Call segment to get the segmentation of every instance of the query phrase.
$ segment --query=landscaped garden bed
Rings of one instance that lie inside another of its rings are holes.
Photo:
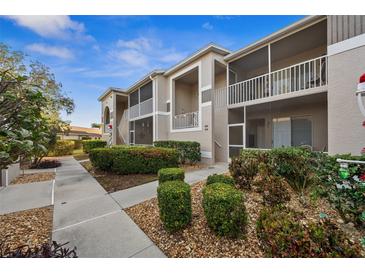
[[[122,175],[116,174],[112,172],[98,170],[93,167],[90,161],[86,161],[80,163],[105,189],[109,193],[114,192],[147,183],[153,181],[157,179],[157,174],[136,174]]]
[[[11,183],[12,184],[21,184],[32,183],[36,182],[49,181],[55,179],[55,172],[38,172],[40,173],[24,174],[20,175],[14,179]]]
[[[53,211],[53,207],[45,207],[41,208],[37,208],[3,215],[0,215],[0,243],[2,243],[2,250],[8,249],[11,251],[21,246],[27,246],[30,248],[39,247],[45,243],[50,243],[52,230]]]
[[[365,257],[364,249],[361,243],[365,234],[361,224],[345,218],[344,209],[340,210],[329,193],[324,195],[323,188],[328,189],[327,180],[334,179],[335,174],[327,172],[327,176],[322,175],[323,170],[332,160],[332,169],[336,170],[332,159],[300,149],[278,149],[269,153],[253,152],[243,152],[241,156],[231,163],[230,170],[236,186],[232,186],[232,179],[217,176],[208,179],[209,187],[205,181],[192,185],[191,192],[192,217],[190,223],[182,225],[178,229],[171,231],[165,218],[160,219],[161,205],[159,199],[155,198],[127,209],[128,214],[168,257]],[[171,193],[170,198],[176,197],[180,191],[176,185],[176,191]],[[336,194],[344,199],[350,196],[345,194]],[[353,167],[350,172],[360,172]],[[174,206],[170,210],[182,210]],[[180,219],[177,214],[170,217]]]

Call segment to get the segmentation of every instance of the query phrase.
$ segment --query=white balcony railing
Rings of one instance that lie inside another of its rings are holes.
[[[152,113],[153,111],[153,98],[151,98],[147,100],[135,105],[131,107],[130,108],[130,114],[129,118],[132,119],[137,118],[140,116],[146,115]]]
[[[253,78],[237,83],[230,85],[228,89],[228,101],[230,105],[241,103],[264,98],[295,92],[327,85],[327,56],[324,56],[293,65],[282,69]]]
[[[176,129],[194,128],[199,126],[199,112],[197,111],[195,112],[193,112],[176,115],[173,118],[173,128]]]

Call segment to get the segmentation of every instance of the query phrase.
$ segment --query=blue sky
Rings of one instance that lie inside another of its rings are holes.
[[[98,96],[110,86],[125,88],[153,69],[162,69],[167,68],[209,43],[213,42],[231,50],[236,50],[304,17],[302,16],[45,16],[2,16],[0,20],[0,42],[6,43],[14,49],[25,52],[31,60],[37,60],[50,67],[57,80],[62,83],[64,90],[74,99],[76,106],[74,113],[63,118],[71,121],[73,125],[88,126],[93,122],[100,122],[100,105],[97,100]]]

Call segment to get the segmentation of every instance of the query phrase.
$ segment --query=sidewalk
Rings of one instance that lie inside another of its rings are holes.
[[[69,242],[70,247],[76,246],[78,257],[166,257],[108,194],[90,174],[75,160],[71,157],[66,157],[62,159],[62,165],[56,172],[54,215],[52,239],[62,243]]]
[[[166,257],[161,251],[128,216],[123,209],[147,200],[156,196],[157,181],[113,193],[109,195],[89,173],[72,157],[66,157],[61,160],[63,165],[56,170],[55,196],[53,230],[52,239],[62,243],[68,242],[71,247],[76,246],[78,255],[82,257]],[[208,168],[187,173],[186,180],[190,184],[204,179],[211,174],[225,172],[228,165],[224,163]]]

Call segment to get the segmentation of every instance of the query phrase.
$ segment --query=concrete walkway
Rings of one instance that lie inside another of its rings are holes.
[[[52,204],[52,194],[53,181],[45,181],[41,182],[22,184],[10,185],[0,190],[0,215],[19,211],[48,206]]]
[[[52,239],[62,243],[68,242],[71,247],[76,246],[78,257],[166,257],[118,205],[113,199],[85,169],[75,160],[71,157],[66,157],[61,160],[63,165],[56,170],[55,198],[53,229]]]
[[[76,246],[78,255],[83,257],[166,257],[161,251],[144,233],[123,210],[123,209],[152,198],[156,196],[157,181],[109,194],[99,184],[78,162],[71,157],[66,157],[62,160],[62,166],[56,170],[55,197],[53,228],[53,240],[60,242],[70,242],[68,246]],[[208,168],[187,173],[186,180],[190,184],[204,179],[211,174],[225,172],[228,164],[218,164]]]

